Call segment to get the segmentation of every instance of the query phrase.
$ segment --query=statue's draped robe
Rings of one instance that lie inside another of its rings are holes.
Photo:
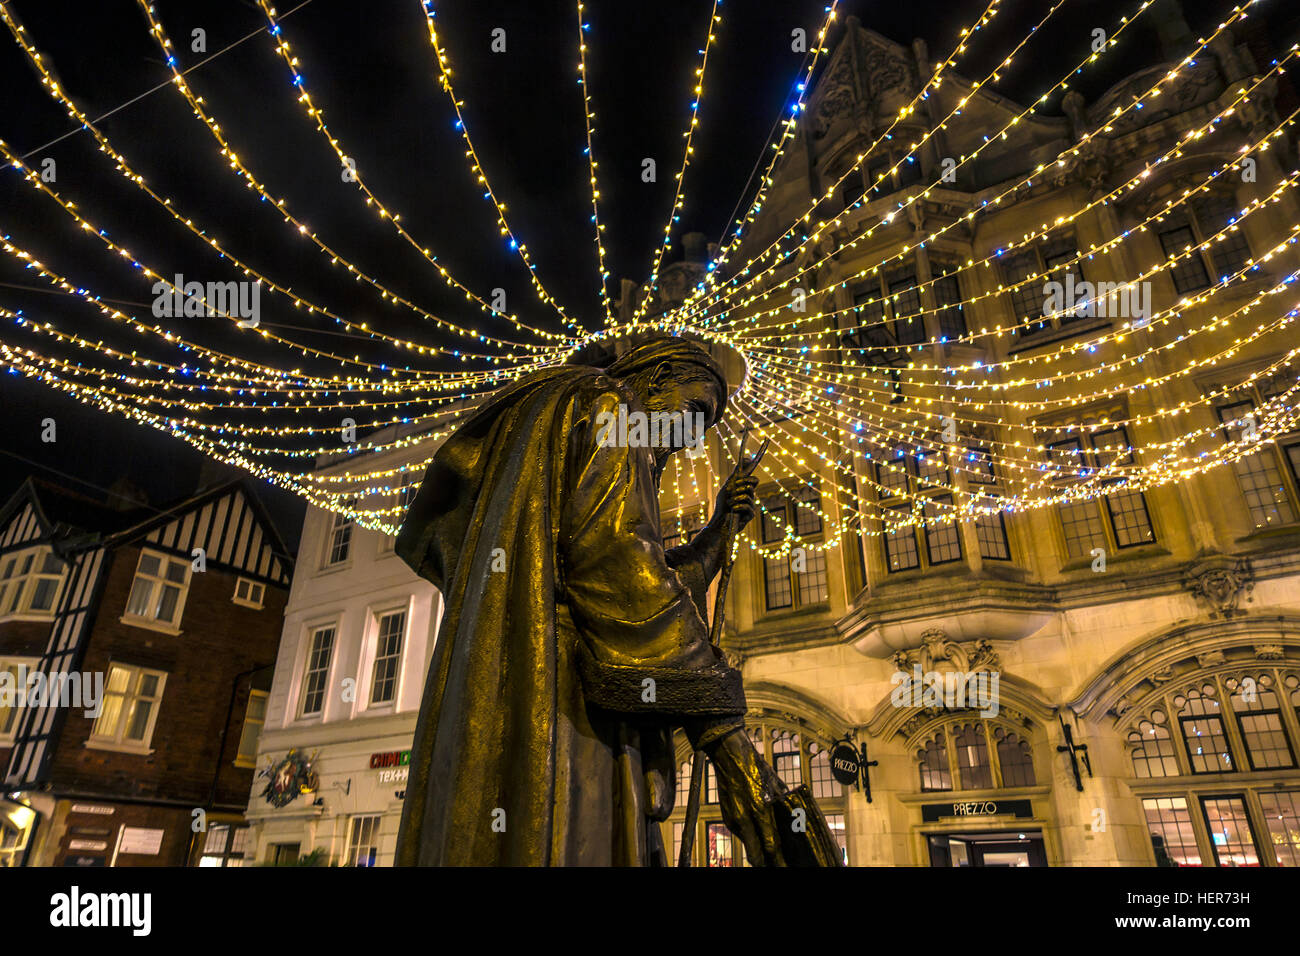
[[[625,386],[593,369],[566,367],[547,370],[505,389],[448,438],[431,463],[397,540],[398,554],[442,591],[445,606],[418,720],[398,844],[398,865],[634,865],[664,862],[656,828],[646,825],[671,811],[674,782],[671,729],[739,721],[745,706],[739,675],[709,643],[703,613],[707,583],[702,563],[691,546],[662,550],[654,460],[649,448],[601,447],[597,415],[640,406]]]

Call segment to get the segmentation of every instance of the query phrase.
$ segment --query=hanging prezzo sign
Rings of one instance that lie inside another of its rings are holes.
[[[842,741],[833,748],[830,754],[830,763],[832,775],[836,781],[845,786],[856,784],[859,780],[860,764],[860,757],[855,747],[847,741]]]

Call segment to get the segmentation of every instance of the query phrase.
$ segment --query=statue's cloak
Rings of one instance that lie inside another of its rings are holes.
[[[673,804],[671,729],[702,720],[736,719],[746,709],[739,676],[710,644],[702,615],[707,585],[702,564],[690,545],[663,552],[652,451],[600,443],[597,415],[640,406],[624,385],[592,368],[560,367],[538,373],[501,391],[451,435],[435,455],[398,536],[397,553],[442,592],[445,604],[417,725],[398,840],[397,865],[633,865],[664,861],[653,819],[664,819]]]

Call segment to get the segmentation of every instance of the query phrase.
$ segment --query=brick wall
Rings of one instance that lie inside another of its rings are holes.
[[[247,675],[235,689],[235,676],[275,662],[287,592],[268,587],[261,611],[232,603],[237,575],[213,569],[192,573],[178,636],[121,623],[141,549],[132,545],[114,552],[81,671],[106,673],[113,661],[165,671],[167,678],[152,740],[153,754],[139,755],[85,748],[94,721],[75,709],[67,715],[50,769],[54,792],[68,794],[98,794],[175,801],[180,808],[206,806],[218,766],[218,746],[222,751],[214,805],[242,806],[246,801],[254,770],[233,766],[249,693]],[[223,726],[227,734],[221,747]]]

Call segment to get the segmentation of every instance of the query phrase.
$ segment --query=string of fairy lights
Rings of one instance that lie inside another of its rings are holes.
[[[340,175],[337,202],[355,201],[375,216],[465,308],[433,311],[319,234],[235,142],[187,74],[154,6],[136,2],[172,80],[170,89],[202,128],[192,150],[210,138],[223,167],[285,231],[375,298],[365,317],[325,304],[219,236],[224,210],[189,210],[145,176],[146,161],[128,157],[67,91],[7,0],[0,0],[0,17],[50,99],[92,139],[108,168],[211,255],[211,265],[268,293],[270,320],[250,327],[209,289],[186,291],[160,262],[139,257],[82,206],[73,186],[55,186],[2,140],[3,164],[105,257],[162,295],[195,302],[212,325],[184,324],[103,295],[36,255],[18,223],[0,222],[0,253],[67,309],[11,309],[0,286],[0,365],[103,411],[168,432],[200,450],[380,532],[396,533],[407,498],[441,441],[491,392],[597,344],[647,330],[690,334],[738,358],[746,371],[705,456],[676,455],[665,481],[667,534],[706,504],[733,467],[742,435],[771,442],[758,472],[764,487],[791,504],[745,530],[736,545],[775,559],[798,547],[827,552],[855,539],[1148,492],[1266,452],[1300,425],[1300,346],[1293,345],[1300,308],[1300,168],[1292,169],[1299,109],[1282,116],[1266,106],[1279,79],[1293,75],[1300,43],[1222,83],[1218,94],[1151,121],[1233,43],[1233,30],[1268,0],[1226,4],[1217,25],[1181,58],[1080,114],[1087,121],[993,182],[982,170],[1058,118],[1047,110],[1113,57],[1120,39],[1147,15],[1152,0],[1134,3],[1076,58],[1044,50],[1039,32],[1073,0],[1056,0],[976,79],[956,72],[993,34],[1004,2],[992,0],[958,33],[947,55],[930,62],[921,47],[897,105],[860,129],[803,193],[794,188],[810,150],[811,107],[824,103],[817,82],[846,51],[830,42],[840,3],[830,0],[812,25],[789,94],[721,240],[678,301],[663,306],[664,276],[687,209],[699,130],[718,107],[704,110],[711,59],[725,42],[721,0],[707,0],[708,18],[689,88],[681,156],[645,275],[630,305],[612,301],[594,93],[589,84],[593,28],[584,0],[576,1],[577,62],[599,311],[593,322],[548,292],[541,266],[508,217],[505,189],[485,169],[434,0],[415,0],[468,172],[489,207],[503,248],[524,267],[535,301],[516,311],[470,287],[381,192],[374,170],[334,129],[272,2],[258,0],[270,51],[288,72],[288,91]],[[1027,55],[1059,64],[1024,108],[999,97],[994,87]],[[1146,152],[1083,184],[1098,156],[1158,126]],[[1149,307],[1112,316],[1106,306],[1145,295]],[[1047,295],[1066,278],[1086,289],[1073,299]],[[297,312],[307,325],[279,321]]]

